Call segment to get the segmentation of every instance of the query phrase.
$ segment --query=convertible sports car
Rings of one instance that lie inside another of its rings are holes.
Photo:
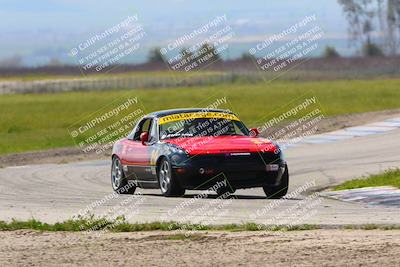
[[[112,153],[111,184],[114,190],[119,193],[134,193],[136,187],[147,188],[160,188],[163,196],[183,196],[186,189],[194,189],[199,190],[214,189],[220,195],[228,192],[234,193],[236,189],[245,188],[262,187],[268,198],[282,198],[288,191],[289,175],[287,165],[279,146],[267,139],[258,137],[258,132],[256,128],[249,130],[234,113],[226,110],[208,109],[175,109],[155,112],[147,115],[142,118],[127,137],[117,141],[114,145]]]

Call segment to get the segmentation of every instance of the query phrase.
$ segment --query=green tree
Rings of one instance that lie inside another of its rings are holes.
[[[241,57],[242,60],[246,60],[251,61],[255,60],[255,59],[254,55],[253,55],[248,52],[246,52],[242,54]]]
[[[368,57],[379,56],[383,56],[384,54],[380,47],[373,43],[369,42],[368,42],[363,46],[362,51],[362,53],[363,55]]]
[[[182,59],[186,59],[189,62],[193,61],[194,58],[195,60],[195,58],[192,52],[190,51],[188,51],[190,50],[186,48],[182,48],[180,52],[181,56],[182,54]]]
[[[399,48],[398,44],[400,43],[400,0],[337,0],[342,7],[348,23],[348,29],[351,41],[351,43],[363,48],[371,46],[372,34],[373,30],[378,29],[380,34],[383,34],[379,41],[379,46],[376,40],[374,46],[378,46],[383,53],[383,50],[391,55],[396,54]]]
[[[206,43],[204,43],[199,50],[198,59],[200,59],[209,54],[212,54],[212,58],[211,56],[207,61],[208,62],[215,61],[221,59],[219,54],[217,52],[215,48],[212,44]]]
[[[164,60],[159,47],[155,47],[157,48],[154,48],[150,50],[148,58],[148,62],[164,62]]]
[[[336,51],[335,47],[331,46],[326,46],[324,51],[323,56],[326,58],[336,58],[340,57],[340,54]]]

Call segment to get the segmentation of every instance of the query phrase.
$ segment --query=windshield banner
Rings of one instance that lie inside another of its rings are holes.
[[[183,113],[175,114],[163,117],[159,119],[159,125],[163,124],[176,121],[187,120],[191,120],[201,118],[207,118],[224,119],[231,120],[240,121],[238,117],[236,115],[228,113],[218,112],[196,112],[194,113]]]

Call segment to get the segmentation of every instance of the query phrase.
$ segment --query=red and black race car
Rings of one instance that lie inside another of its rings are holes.
[[[119,193],[134,193],[136,187],[147,188],[160,188],[164,196],[183,196],[186,189],[204,190],[212,188],[219,194],[228,192],[233,193],[236,189],[245,188],[262,187],[268,198],[282,198],[288,191],[289,174],[286,162],[278,145],[264,138],[258,137],[257,129],[248,129],[235,114],[227,110],[207,109],[176,109],[155,112],[147,115],[142,118],[127,137],[117,141],[114,145],[112,155],[111,183],[114,190]]]

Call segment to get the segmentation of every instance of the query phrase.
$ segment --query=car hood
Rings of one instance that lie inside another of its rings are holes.
[[[238,152],[236,153],[257,152],[273,152],[277,150],[277,146],[269,140],[264,138],[257,137],[241,136],[223,136],[211,137],[205,136],[207,137],[196,137],[180,138],[168,139],[164,140],[164,142],[176,145],[180,147],[186,151],[191,155],[206,154],[216,154]]]

